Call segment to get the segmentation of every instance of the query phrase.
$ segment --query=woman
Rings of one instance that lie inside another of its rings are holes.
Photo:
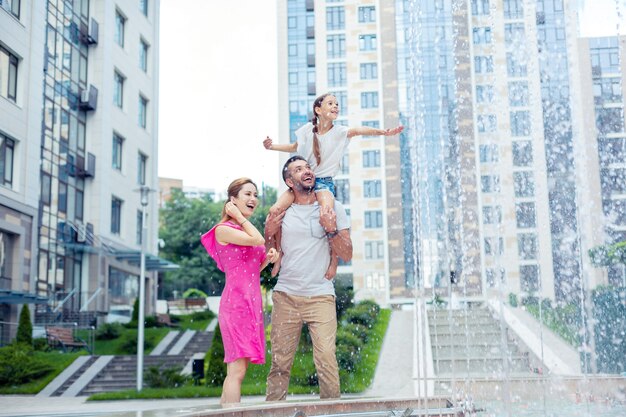
[[[217,264],[218,268],[226,273],[226,281],[220,302],[218,320],[223,340],[225,355],[224,361],[227,365],[227,375],[224,382],[221,400],[221,404],[240,403],[241,387],[249,363],[260,364],[265,363],[265,338],[262,301],[260,286],[260,271],[278,258],[277,250],[271,249],[265,254],[264,238],[249,220],[258,203],[256,184],[247,178],[241,178],[232,182],[228,188],[228,197],[223,210],[220,222],[200,238],[207,251]]]

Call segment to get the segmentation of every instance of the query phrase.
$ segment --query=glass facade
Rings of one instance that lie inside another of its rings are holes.
[[[87,90],[87,43],[79,31],[79,27],[88,27],[89,19],[88,1],[63,2],[49,1],[47,5],[46,56],[44,83],[44,122],[41,140],[41,184],[39,242],[39,265],[37,283],[37,294],[49,297],[56,302],[73,290],[81,294],[82,253],[72,251],[75,235],[73,223],[83,217],[85,180],[84,171],[86,156],[86,110],[81,105],[81,92]],[[70,308],[77,308],[82,301],[79,296],[72,298]]]

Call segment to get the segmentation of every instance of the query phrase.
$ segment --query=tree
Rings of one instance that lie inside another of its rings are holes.
[[[594,266],[599,267],[605,267],[614,264],[622,264],[626,265],[626,241],[620,242],[608,245],[600,245],[590,249],[588,253]]]
[[[32,325],[30,314],[30,310],[26,304],[24,304],[20,313],[18,326],[16,339],[17,343],[22,343],[27,345],[32,346],[33,342],[32,335],[33,330]]]
[[[175,190],[171,198],[160,211],[161,226],[159,234],[165,245],[159,254],[164,258],[179,265],[179,269],[167,272],[164,279],[165,295],[170,296],[173,290],[178,290],[181,294],[189,288],[196,288],[210,295],[220,295],[225,281],[224,273],[219,270],[200,242],[200,237],[220,220],[224,202],[214,202],[209,196],[202,199],[187,199],[180,190]],[[266,198],[259,197],[260,204],[250,220],[261,232],[264,228],[265,218],[271,204],[275,203],[276,193],[272,187],[264,187]]]

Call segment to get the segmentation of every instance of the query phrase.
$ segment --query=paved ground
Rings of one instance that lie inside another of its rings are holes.
[[[66,417],[81,417],[104,416],[121,413],[129,413],[123,415],[142,417],[166,415],[173,415],[205,409],[219,409],[219,398],[163,400],[139,400],[99,402],[87,402],[85,397],[52,397],[41,399],[30,396],[0,396],[0,417],[25,417],[29,416]],[[407,398],[413,396],[413,382],[411,378],[412,366],[410,359],[413,354],[412,311],[393,311],[387,335],[383,343],[381,355],[372,387],[361,395],[344,395],[343,398],[367,397],[396,398]],[[242,404],[264,404],[264,396],[249,396],[242,398]],[[288,401],[317,400],[318,396],[306,395],[288,396]]]

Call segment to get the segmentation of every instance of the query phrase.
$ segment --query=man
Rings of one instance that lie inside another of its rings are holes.
[[[330,259],[330,247],[343,261],[349,261],[353,255],[347,215],[341,204],[335,200],[335,210],[319,208],[314,192],[315,176],[306,159],[296,155],[287,160],[283,169],[283,179],[294,194],[294,204],[279,216],[269,215],[266,221],[266,244],[282,225],[282,242],[283,258],[279,275],[272,297],[273,303],[271,341],[272,362],[267,381],[267,401],[286,400],[290,374],[303,323],[307,324],[313,345],[313,354],[319,382],[321,399],[340,398],[339,374],[335,353],[335,345],[337,326],[334,285],[332,280],[324,278]]]

